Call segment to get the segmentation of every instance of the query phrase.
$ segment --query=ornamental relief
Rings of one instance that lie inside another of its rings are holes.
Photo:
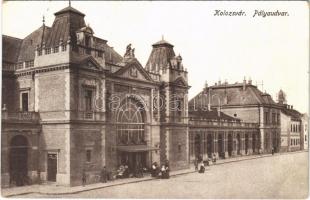
[[[81,82],[83,86],[96,87],[97,85],[96,81],[97,82],[95,79],[82,79]]]

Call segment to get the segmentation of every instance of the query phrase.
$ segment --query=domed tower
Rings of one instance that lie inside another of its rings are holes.
[[[161,161],[164,162],[168,160],[172,169],[188,168],[188,119],[187,121],[188,113],[188,89],[189,89],[187,76],[187,72],[184,68],[181,55],[176,56],[176,55],[173,49],[173,45],[163,39],[152,45],[153,47],[152,51],[145,68],[151,74],[159,74],[160,78],[161,86],[159,90],[161,106],[160,109],[161,137]]]
[[[281,104],[286,104],[287,103],[286,96],[286,95],[282,90],[281,88],[278,94],[278,103]]]

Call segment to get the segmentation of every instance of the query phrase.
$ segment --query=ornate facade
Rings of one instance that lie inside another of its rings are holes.
[[[172,45],[164,40],[158,42],[154,44],[147,64],[144,68],[135,57],[134,51],[129,44],[123,57],[107,44],[107,40],[96,37],[91,27],[86,26],[83,13],[69,6],[55,13],[55,19],[51,27],[44,25],[23,39],[14,38],[9,36],[3,36],[3,70],[2,121],[2,186],[21,185],[25,183],[26,178],[28,182],[45,181],[51,181],[63,185],[82,185],[82,172],[85,171],[88,183],[98,182],[101,168],[105,166],[110,170],[114,170],[121,164],[127,164],[133,170],[138,164],[149,168],[152,162],[164,163],[168,160],[172,170],[188,168],[188,130],[187,93],[189,88],[187,80],[187,73],[182,64],[182,56],[176,56]]]

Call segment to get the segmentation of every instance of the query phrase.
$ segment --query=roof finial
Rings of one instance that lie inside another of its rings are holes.
[[[43,14],[43,19],[42,20],[44,26],[45,24],[45,16]]]
[[[69,7],[71,7],[71,0],[69,0]]]

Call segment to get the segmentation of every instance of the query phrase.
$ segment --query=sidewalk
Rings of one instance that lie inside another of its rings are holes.
[[[35,185],[2,189],[1,193],[3,197],[11,197],[19,195],[23,195],[32,193],[36,193],[48,195],[56,195],[69,194],[73,194],[85,191],[95,190],[96,189],[110,187],[120,185],[140,182],[154,180],[154,178],[150,176],[141,178],[137,178],[119,179],[105,183],[100,183],[92,184],[84,186],[80,186],[70,187],[66,186],[46,185]],[[257,155],[243,156],[226,159],[217,160],[216,165],[220,165],[226,163],[237,162],[245,160],[257,159],[265,157],[271,157],[271,154],[265,154],[261,155]],[[176,171],[171,171],[170,176],[172,177],[184,174],[195,173],[194,167],[192,164],[189,169],[180,170]],[[277,153],[272,156],[278,156],[286,154],[306,152],[304,151],[298,151],[294,152]],[[209,166],[212,168],[212,165]]]

